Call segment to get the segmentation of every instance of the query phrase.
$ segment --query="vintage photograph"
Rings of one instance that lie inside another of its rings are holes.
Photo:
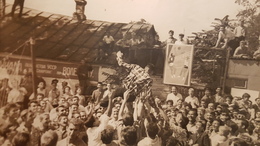
[[[0,0],[0,146],[260,146],[260,15],[260,0],[42,0]]]

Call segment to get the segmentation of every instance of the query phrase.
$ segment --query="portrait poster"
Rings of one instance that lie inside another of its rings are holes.
[[[163,83],[166,84],[178,85],[185,86],[190,86],[191,78],[192,65],[194,48],[193,45],[183,45],[167,44],[166,54],[164,68],[164,72]]]

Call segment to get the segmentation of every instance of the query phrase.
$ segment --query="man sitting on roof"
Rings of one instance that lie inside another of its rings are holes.
[[[244,58],[251,58],[251,52],[247,46],[246,47],[246,42],[245,41],[241,41],[240,44],[241,45],[237,48],[236,49],[234,53],[233,57]]]

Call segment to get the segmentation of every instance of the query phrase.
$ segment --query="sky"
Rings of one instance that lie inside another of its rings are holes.
[[[202,30],[208,30],[212,29],[211,24],[214,20],[214,18],[222,18],[226,15],[231,16],[229,17],[234,19],[240,8],[236,3],[235,5],[235,0],[87,0],[87,4],[85,8],[85,12],[87,19],[114,22],[128,23],[132,21],[138,21],[143,18],[144,19],[151,24],[153,24],[160,37],[162,41],[167,39],[169,30],[174,30],[175,32],[176,39],[179,33],[183,33],[186,36],[190,35],[193,32],[198,32]],[[48,12],[72,16],[73,12],[75,12],[75,4],[74,0],[25,0],[25,7],[31,8]],[[13,3],[13,0],[7,0],[7,3]]]

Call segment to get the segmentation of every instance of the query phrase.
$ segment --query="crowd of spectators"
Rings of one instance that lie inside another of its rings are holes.
[[[26,109],[19,100],[14,100],[22,96],[17,92],[23,93],[22,90],[15,91],[9,96],[7,105],[1,108],[0,133],[0,145],[21,146],[63,146],[67,145],[82,146],[88,145],[93,146],[153,146],[219,146],[238,145],[249,146],[260,145],[260,98],[256,98],[254,102],[248,93],[243,94],[242,97],[234,97],[222,94],[222,88],[217,88],[214,92],[209,88],[205,89],[203,97],[196,97],[195,93],[195,89],[191,88],[187,91],[189,96],[185,97],[178,91],[178,87],[174,86],[170,86],[170,93],[165,97],[152,96],[150,89],[144,88],[137,94],[133,94],[133,90],[122,90],[121,86],[110,83],[105,84],[101,82],[97,84],[97,89],[93,91],[91,97],[85,96],[81,94],[81,87],[76,87],[74,93],[66,83],[61,90],[56,87],[58,80],[54,79],[51,83],[52,87],[48,92],[43,81],[38,84],[37,94],[30,96],[30,101]],[[10,101],[9,97],[14,97],[18,96]]]

